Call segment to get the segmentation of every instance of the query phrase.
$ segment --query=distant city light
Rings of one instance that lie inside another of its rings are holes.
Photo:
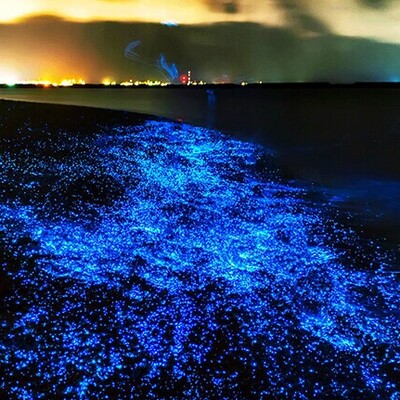
[[[59,86],[64,86],[64,87],[68,86],[79,85],[84,85],[87,83],[82,79],[65,79],[60,82]]]
[[[16,79],[12,81],[4,82],[0,77],[0,83],[9,85],[7,86],[24,85],[31,85],[47,87],[56,87],[60,86],[65,87],[76,85],[84,85],[87,83],[81,78],[76,79],[72,78],[63,79],[59,82],[52,81],[47,79],[38,79],[24,80],[20,80]]]
[[[182,74],[180,77],[180,82],[183,84],[187,84],[188,82],[188,75]]]
[[[122,86],[133,86],[133,82],[131,78],[129,81],[124,81],[119,84]]]
[[[45,88],[54,87],[69,87],[81,85],[82,86],[87,85],[86,81],[82,78],[65,78],[59,81],[54,81],[47,79],[40,78],[38,79],[25,80],[11,79],[11,73],[8,77],[4,74],[2,74],[0,69],[0,85],[6,85],[10,87],[13,87],[17,85],[29,85],[40,86]],[[93,82],[94,85],[125,87],[140,86],[159,86],[163,87],[171,85],[171,82],[165,82],[158,80],[135,80],[131,79],[118,82],[110,78],[105,78],[99,83]],[[206,85],[208,82],[201,80],[192,80],[192,74],[189,69],[186,74],[180,75],[178,84],[190,86],[191,85],[195,86],[200,85]],[[263,84],[263,81],[240,81],[236,83],[241,86],[246,86],[249,84]],[[211,84],[227,84],[231,82],[224,77],[220,79],[211,82]]]
[[[50,81],[48,80],[39,79],[35,80],[30,80],[14,82],[17,84],[30,85],[34,85],[47,87],[54,86],[58,86],[58,84]]]
[[[109,78],[105,78],[102,80],[102,84],[105,86],[112,86],[117,85],[117,82],[116,81]]]
[[[19,80],[18,79],[17,75],[14,71],[7,68],[0,68],[0,84],[12,85]]]
[[[168,83],[163,83],[160,81],[155,81],[148,80],[144,81],[135,81],[134,85],[137,86],[145,85],[148,86],[166,86],[167,84]]]

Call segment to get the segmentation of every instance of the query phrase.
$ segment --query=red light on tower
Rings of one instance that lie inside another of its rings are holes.
[[[180,77],[180,81],[181,83],[186,85],[188,82],[188,76],[184,74],[183,73]]]

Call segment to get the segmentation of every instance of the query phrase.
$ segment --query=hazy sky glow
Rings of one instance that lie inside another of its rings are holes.
[[[16,4],[10,4],[9,0],[0,0],[1,13],[0,21],[7,22],[14,22],[21,18],[32,15],[53,15],[77,21],[109,20],[118,21],[151,22],[161,22],[165,20],[173,20],[185,24],[227,21],[255,21],[275,25],[283,23],[284,19],[283,13],[274,0],[267,0],[262,2],[254,1],[226,2],[222,0],[192,0],[186,1],[176,0],[87,0],[83,2],[79,0],[71,0],[67,2],[63,0],[25,0]]]
[[[400,43],[400,3],[392,0],[259,0],[103,0],[68,0],[23,0],[18,1],[0,0],[0,22],[15,22],[24,17],[35,15],[53,15],[76,21],[111,20],[115,21],[158,22],[172,20],[184,24],[208,23],[226,21],[242,21],[262,23],[271,26],[283,26],[289,23],[294,14],[302,14],[308,17],[316,18],[337,34],[342,35],[366,37],[389,42]]]
[[[140,40],[142,44],[139,50],[158,58],[162,52],[168,61],[176,63],[180,71],[191,69],[197,78],[214,80],[226,76],[232,81],[242,77],[256,80],[281,81],[327,80],[332,81],[377,80],[400,80],[400,3],[393,0],[139,0],[22,0],[16,1],[0,0],[0,56],[2,60],[0,67],[0,81],[39,79],[59,80],[78,76],[88,81],[100,81],[106,76],[120,80],[124,79],[161,78],[157,71],[144,68],[124,58],[124,49],[130,41]],[[170,29],[161,24],[172,21],[180,26]]]

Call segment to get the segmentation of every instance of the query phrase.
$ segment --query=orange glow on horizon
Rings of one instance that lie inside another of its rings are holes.
[[[112,86],[117,84],[117,81],[112,78],[108,77],[106,77],[102,79],[101,84],[103,84],[105,86]]]
[[[205,0],[193,0],[184,3],[180,0],[123,0],[108,1],[100,0],[85,0],[84,4],[79,0],[71,0],[67,2],[63,0],[22,0],[14,2],[7,0],[0,0],[0,23],[18,23],[31,17],[52,16],[68,20],[83,22],[94,21],[148,22],[159,23],[165,23],[165,21],[173,21],[177,24],[191,24],[233,21],[243,21],[256,20],[262,17],[262,22],[271,25],[282,25],[284,21],[282,10],[275,5],[275,0],[266,2],[262,5],[252,6],[249,11],[235,14],[228,14],[211,10]]]
[[[8,78],[4,78],[5,75],[2,75],[0,70],[0,84],[10,84],[14,85],[17,84],[34,85],[48,87],[52,87],[50,86],[56,87],[60,86],[63,87],[67,87],[75,85],[86,85],[86,82],[82,79],[63,79],[59,81],[47,79],[41,79],[43,78],[37,79],[21,80],[17,78],[16,79],[16,75],[8,75]]]

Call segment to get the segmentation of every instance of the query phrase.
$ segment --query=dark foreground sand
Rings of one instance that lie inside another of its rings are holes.
[[[400,399],[400,349],[398,247],[384,244],[378,236],[364,236],[347,225],[351,210],[338,207],[333,194],[285,178],[276,167],[273,154],[258,146],[203,128],[133,114],[86,108],[0,102],[0,395],[5,398],[35,398],[236,399],[354,399]]]

